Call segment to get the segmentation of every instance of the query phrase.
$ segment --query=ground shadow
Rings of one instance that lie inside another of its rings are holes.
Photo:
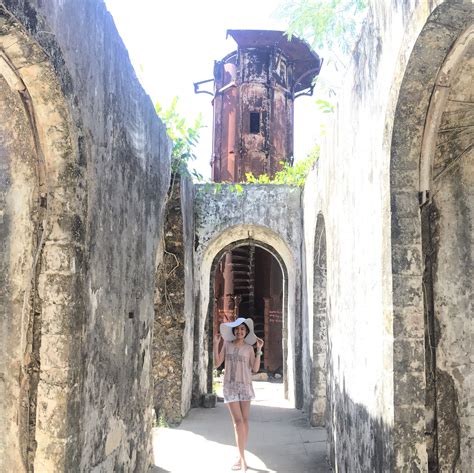
[[[254,402],[251,407],[249,443],[247,447],[249,468],[249,473],[268,473],[272,471],[293,473],[326,472],[331,471],[325,455],[327,451],[325,430],[321,428],[312,428],[308,422],[307,415],[298,410],[279,406],[282,400],[260,400]],[[169,433],[174,438],[166,445],[171,445],[176,454],[192,445],[196,452],[194,471],[200,471],[198,463],[203,459],[212,458],[213,463],[222,461],[222,471],[228,471],[235,460],[235,442],[233,428],[227,408],[223,403],[218,403],[217,407],[212,409],[197,408],[192,410],[180,426]],[[174,471],[174,465],[171,454],[163,443],[162,454],[168,458],[157,461],[157,465],[163,466]],[[156,454],[160,459],[159,444]],[[257,391],[260,383],[254,382]],[[193,454],[187,449],[188,456]],[[214,471],[212,467],[207,471]],[[153,470],[157,472],[167,470]]]
[[[393,464],[393,433],[391,428],[379,418],[372,416],[364,405],[354,402],[347,393],[344,382],[342,388],[331,379],[328,412],[328,418],[332,420],[329,430],[329,443],[325,428],[314,428],[309,425],[307,413],[294,409],[284,407],[285,403],[279,399],[263,399],[259,394],[259,384],[269,387],[269,383],[255,383],[258,400],[253,402],[251,409],[249,442],[247,447],[249,468],[249,472],[268,473],[272,471],[280,473],[324,473],[332,471],[326,455],[330,452],[332,466],[337,464],[339,471],[389,471]],[[172,441],[168,443],[169,452],[163,445],[163,455],[168,457],[156,463],[175,472],[188,470],[175,468],[174,457],[184,451],[194,459],[194,471],[229,471],[236,455],[234,433],[227,407],[222,403],[218,403],[217,407],[212,409],[198,408],[192,409],[179,428],[169,430]],[[208,469],[204,470],[199,469],[201,461],[217,466],[219,470]],[[331,437],[338,439],[337,445],[332,444]]]

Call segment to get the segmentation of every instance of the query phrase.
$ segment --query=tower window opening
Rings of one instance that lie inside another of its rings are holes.
[[[258,134],[260,131],[260,113],[258,112],[250,112],[250,133],[254,134]]]

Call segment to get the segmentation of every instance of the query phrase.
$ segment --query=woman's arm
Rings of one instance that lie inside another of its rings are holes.
[[[214,353],[214,367],[217,368],[223,363],[225,356],[224,351],[224,341],[221,335],[217,334],[214,338],[214,347],[213,345]]]
[[[253,373],[258,373],[258,372],[260,368],[262,351],[261,350],[263,346],[264,343],[262,339],[258,338],[257,339],[256,345],[257,349],[255,357],[252,368]]]

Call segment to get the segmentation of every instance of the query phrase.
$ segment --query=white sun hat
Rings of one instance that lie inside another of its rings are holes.
[[[220,326],[220,332],[222,336],[225,341],[232,341],[236,339],[233,333],[233,328],[245,323],[249,330],[249,332],[244,340],[247,344],[252,345],[256,344],[257,338],[254,332],[254,326],[252,318],[246,318],[240,317],[233,322],[221,323]]]

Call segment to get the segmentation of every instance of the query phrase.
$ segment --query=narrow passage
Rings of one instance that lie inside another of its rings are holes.
[[[249,442],[246,455],[250,473],[323,473],[331,471],[326,460],[326,431],[322,428],[311,428],[301,411],[289,407],[289,403],[283,399],[283,384],[253,381],[256,397],[251,406]],[[227,407],[220,401],[215,409],[193,408],[178,429],[156,427],[153,432],[153,441],[155,465],[152,473],[190,473],[223,473],[229,471],[237,456],[232,425]]]

